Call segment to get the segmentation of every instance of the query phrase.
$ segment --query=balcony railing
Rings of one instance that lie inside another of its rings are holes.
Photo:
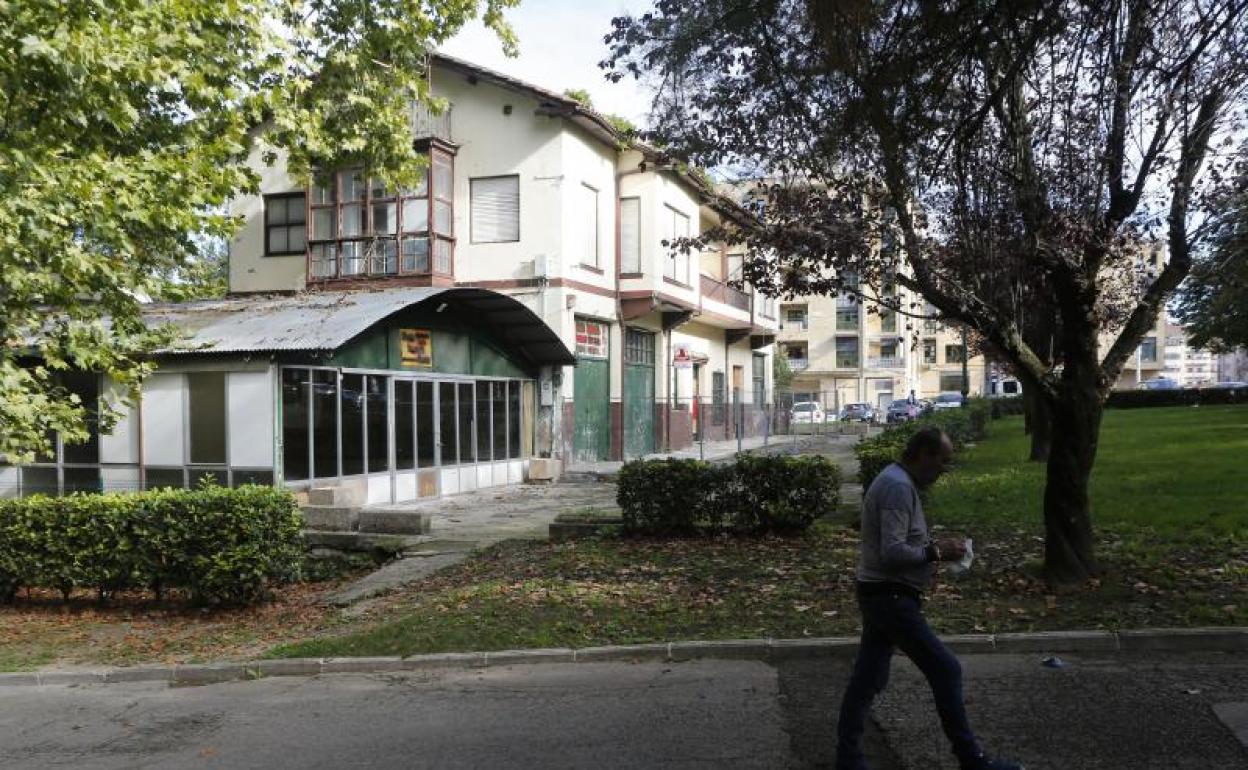
[[[706,275],[700,275],[701,292],[703,297],[729,306],[747,313],[750,313],[750,296],[745,293]]]
[[[858,369],[858,357],[855,355],[849,355],[837,354],[835,361],[835,365],[837,369]]]
[[[902,357],[892,356],[890,357],[872,357],[868,359],[868,366],[871,368],[883,369],[900,368],[904,365]]]
[[[414,103],[411,109],[409,120],[414,138],[418,140],[434,138],[449,142],[452,141],[452,110],[449,105],[441,114],[433,114],[427,105],[420,103]]]

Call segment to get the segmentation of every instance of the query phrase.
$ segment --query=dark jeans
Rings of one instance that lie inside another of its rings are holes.
[[[929,627],[922,613],[920,599],[904,590],[877,590],[867,594],[860,590],[858,598],[863,617],[863,632],[852,674],[843,698],[838,724],[837,769],[842,770],[858,770],[866,767],[862,752],[862,737],[869,708],[875,696],[886,688],[894,648],[899,649],[913,661],[929,682],[944,731],[960,761],[965,763],[978,754],[978,744],[970,728],[964,706],[960,663]]]

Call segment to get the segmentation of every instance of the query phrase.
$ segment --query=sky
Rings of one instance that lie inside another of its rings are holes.
[[[512,59],[506,58],[496,36],[476,20],[440,48],[445,53],[506,74],[559,93],[572,87],[589,91],[596,111],[620,115],[640,126],[644,125],[650,102],[650,93],[635,80],[627,78],[615,85],[607,82],[597,64],[608,54],[603,38],[610,29],[610,18],[627,13],[639,14],[651,8],[651,0],[522,0],[521,5],[505,14],[519,39],[519,57]]]

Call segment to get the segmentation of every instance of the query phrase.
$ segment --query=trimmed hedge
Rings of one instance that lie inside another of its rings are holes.
[[[1153,390],[1125,390],[1111,391],[1106,402],[1106,408],[1144,408],[1248,403],[1248,388],[1202,388],[1196,389]]]
[[[1021,415],[1025,414],[1025,401],[1020,395],[1019,397],[999,398],[987,399],[990,406],[992,419],[999,419],[1003,417]]]
[[[271,584],[298,579],[303,552],[302,519],[290,492],[262,486],[245,486],[235,489],[207,486],[192,490],[161,490],[130,494],[75,494],[62,497],[33,496],[21,499],[0,500],[0,599],[10,601],[21,587],[45,587],[60,590],[66,599],[75,588],[95,589],[101,599],[126,589],[149,589],[159,597],[169,588],[186,589],[194,602],[206,604],[248,604],[263,598]]]
[[[683,459],[638,460],[626,463],[619,473],[617,500],[623,512],[623,531],[632,534],[665,535],[790,533],[806,529],[820,516],[834,510],[839,503],[840,469],[824,457],[759,456],[738,454],[734,463],[722,465]]]
[[[961,408],[934,411],[916,420],[890,426],[877,436],[864,439],[854,448],[859,464],[859,480],[865,492],[878,474],[891,463],[898,459],[911,436],[921,428],[931,426],[941,427],[950,437],[957,452],[967,444],[982,440],[986,435],[988,422],[993,412],[993,406],[987,399],[970,399]]]

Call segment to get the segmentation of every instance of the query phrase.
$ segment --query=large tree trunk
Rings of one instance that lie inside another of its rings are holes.
[[[1051,416],[1052,435],[1044,496],[1044,517],[1046,534],[1044,567],[1046,579],[1052,583],[1079,583],[1100,572],[1094,554],[1089,497],[1089,481],[1095,458],[1103,407],[1098,389],[1090,377],[1074,376],[1067,370],[1058,399],[1048,403]]]
[[[1034,389],[1026,388],[1023,394],[1024,408],[1025,431],[1030,437],[1030,449],[1029,460],[1041,462],[1049,459],[1052,433],[1052,417],[1047,403],[1042,396],[1035,393]]]

